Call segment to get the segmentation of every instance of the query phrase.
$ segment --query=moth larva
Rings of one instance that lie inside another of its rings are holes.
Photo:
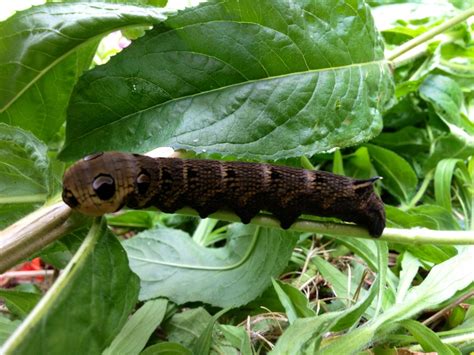
[[[70,167],[65,173],[63,183],[63,199],[66,204],[84,214],[96,216],[116,211],[125,206],[138,209],[154,206],[165,212],[173,212],[185,206],[195,209],[202,218],[220,209],[227,209],[235,212],[243,223],[248,223],[261,210],[272,213],[280,222],[282,228],[289,228],[301,214],[306,214],[329,217],[335,217],[367,227],[371,235],[377,237],[381,235],[385,226],[385,213],[383,203],[373,190],[373,182],[378,179],[358,180],[321,171],[316,171],[259,163],[225,162],[213,160],[188,160],[176,158],[151,158],[144,155],[109,152],[88,156]]]

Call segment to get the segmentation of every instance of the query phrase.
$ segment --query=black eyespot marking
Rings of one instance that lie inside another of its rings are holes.
[[[97,176],[94,180],[92,184],[93,189],[97,195],[101,200],[108,200],[114,196],[116,190],[115,185],[114,179],[109,175],[102,174]]]
[[[136,179],[136,182],[139,194],[145,194],[148,190],[149,187],[151,183],[151,178],[148,172],[142,169]]]
[[[104,154],[102,153],[104,152],[99,152],[94,154],[88,155],[82,159],[85,161],[89,161],[99,157]]]
[[[63,200],[69,207],[74,208],[78,206],[79,204],[79,203],[73,193],[68,189],[64,189],[62,194],[62,198]]]

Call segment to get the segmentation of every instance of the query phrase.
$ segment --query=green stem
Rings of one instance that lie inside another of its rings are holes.
[[[426,244],[449,245],[474,245],[474,233],[467,231],[434,230],[423,228],[402,229],[392,228],[385,228],[384,232],[381,237],[376,239],[370,236],[365,228],[351,224],[326,222],[322,222],[306,219],[299,219],[291,226],[290,231],[307,232],[337,237],[351,237],[385,241],[404,244],[417,245]],[[269,215],[263,214],[259,214],[251,220],[251,224],[272,228],[280,228],[280,222],[275,218]],[[231,222],[240,222],[240,218],[232,212],[224,211],[218,211],[208,217]],[[192,216],[198,216],[197,212],[189,208],[182,208],[175,213]]]
[[[406,207],[406,209],[410,209],[416,206],[416,205],[423,196],[431,181],[433,177],[433,169],[426,174],[424,179],[419,189],[416,194]]]
[[[43,203],[47,200],[47,195],[45,194],[36,194],[34,195],[15,196],[7,197],[0,197],[0,204],[7,204],[26,203]]]
[[[408,51],[426,42],[436,36],[442,33],[448,29],[464,21],[470,17],[474,15],[474,6],[462,12],[458,15],[445,22],[439,26],[431,29],[417,37],[416,37],[400,46],[386,56],[389,61],[392,61]]]
[[[71,209],[61,202],[54,205],[42,208],[4,230],[0,234],[0,274],[42,249],[65,234],[86,223],[86,219],[81,217],[77,214],[71,215]],[[386,228],[382,236],[375,240],[414,245],[428,244],[449,245],[474,245],[474,233],[470,231],[441,231],[422,228],[404,229]],[[373,239],[365,228],[350,224],[340,223],[322,222],[306,219],[299,219],[291,226],[290,231],[307,232],[337,237]],[[251,224],[271,228],[280,228],[280,222],[273,217],[265,214],[260,214],[252,219]],[[219,211],[208,217],[231,222],[240,222],[240,218],[235,213],[224,211]],[[185,215],[198,216],[197,212],[189,208],[185,208],[176,212]]]

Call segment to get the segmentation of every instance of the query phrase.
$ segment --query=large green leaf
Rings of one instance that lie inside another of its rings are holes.
[[[258,159],[276,159],[315,153],[333,148],[353,145],[369,139],[381,131],[381,113],[391,100],[393,91],[392,77],[383,53],[383,45],[368,8],[363,1],[335,1],[231,0],[213,0],[178,13],[139,39],[108,63],[85,74],[79,81],[69,107],[65,145],[61,157],[67,159],[76,158],[93,151],[115,149],[142,152],[164,145],[204,152]]]
[[[0,229],[6,226],[13,221],[30,212],[45,201],[50,188],[50,177],[49,166],[50,162],[47,153],[47,147],[32,134],[21,129],[13,127],[0,122]]]
[[[0,24],[0,122],[5,122],[29,130],[46,142],[53,138],[64,121],[66,110],[70,95],[79,75],[89,67],[98,39],[102,36],[121,27],[140,24],[155,24],[165,19],[160,10],[129,5],[97,4],[48,4],[31,8],[16,14]]]
[[[271,277],[277,276],[287,264],[296,241],[293,234],[280,230],[235,224],[230,227],[228,243],[225,247],[215,249],[205,248],[197,244],[184,232],[171,229],[161,229],[146,231],[124,242],[124,246],[129,256],[131,268],[141,279],[140,299],[146,299],[161,296],[166,297],[179,304],[194,301],[199,301],[222,307],[233,307],[246,304],[261,294],[271,282]]]
[[[125,322],[137,300],[138,290],[138,278],[130,270],[126,255],[117,239],[105,230],[105,223],[96,222],[74,257],[53,286],[8,340],[2,349],[2,354],[22,354],[43,353],[54,354],[77,353],[99,353],[108,346]]]

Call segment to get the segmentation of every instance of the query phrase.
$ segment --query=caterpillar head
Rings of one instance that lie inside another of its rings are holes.
[[[98,216],[108,213],[117,211],[126,204],[128,196],[134,189],[133,182],[133,173],[135,170],[135,161],[131,155],[117,152],[110,152],[108,153],[100,153],[87,156],[70,167],[65,173],[63,179],[63,188],[62,197],[64,202],[73,209],[90,216]]]

